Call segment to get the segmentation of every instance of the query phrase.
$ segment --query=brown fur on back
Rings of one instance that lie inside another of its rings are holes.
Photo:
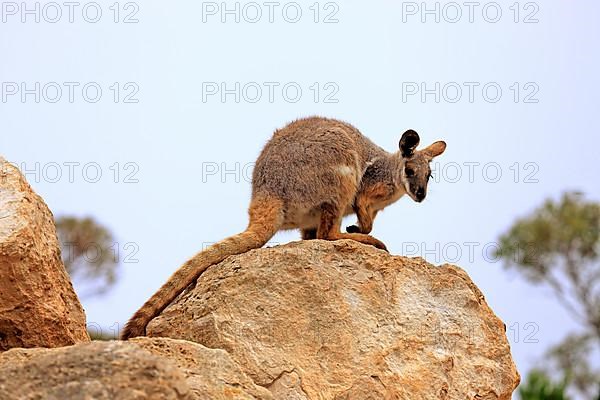
[[[348,196],[348,191],[353,195],[357,191],[368,162],[378,157],[384,157],[387,153],[364,136],[355,128],[349,124],[336,120],[317,117],[296,120],[283,128],[276,131],[259,156],[254,168],[252,184],[253,196],[262,195],[276,196],[283,201],[286,207],[285,229],[316,227],[320,213],[319,208],[323,203],[330,202],[338,203]],[[345,193],[339,193],[340,188]]]

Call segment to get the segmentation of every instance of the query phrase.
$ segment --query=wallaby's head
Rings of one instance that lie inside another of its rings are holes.
[[[431,176],[431,169],[429,164],[432,159],[445,151],[446,145],[445,141],[437,141],[424,149],[417,151],[416,148],[420,141],[419,135],[413,130],[408,130],[402,136],[399,145],[400,149],[400,153],[404,161],[401,173],[401,177],[408,195],[415,201],[420,202],[424,200],[426,196],[428,182]]]

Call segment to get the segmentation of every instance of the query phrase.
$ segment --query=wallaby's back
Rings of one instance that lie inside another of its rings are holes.
[[[273,196],[283,201],[286,207],[286,215],[294,217],[285,219],[284,224],[286,229],[306,227],[295,216],[309,210],[317,209],[323,202],[338,201],[340,188],[348,186],[348,190],[356,191],[368,162],[377,157],[383,155],[385,151],[373,143],[351,125],[337,120],[318,117],[311,117],[295,121],[276,131],[259,156],[254,167],[252,185],[253,198],[260,196]]]

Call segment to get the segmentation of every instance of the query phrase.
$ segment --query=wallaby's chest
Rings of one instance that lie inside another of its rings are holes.
[[[388,196],[373,199],[371,207],[375,210],[381,210],[390,205],[394,203],[402,197],[406,192],[403,188],[397,188],[390,192]]]
[[[406,193],[403,187],[395,185],[390,181],[384,181],[382,182],[373,182],[370,184],[366,184],[362,186],[360,191],[357,195],[357,197],[361,197],[361,201],[368,204],[371,209],[376,211],[381,210],[395,202]]]

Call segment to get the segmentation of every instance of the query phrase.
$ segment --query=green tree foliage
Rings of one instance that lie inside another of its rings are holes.
[[[570,398],[565,394],[566,386],[565,381],[558,383],[554,383],[547,374],[539,370],[534,370],[529,373],[526,382],[520,385],[518,392],[521,400],[567,400]]]
[[[110,231],[90,217],[82,218],[64,216],[56,219],[57,234],[61,245],[62,260],[77,290],[80,297],[84,298],[103,294],[116,282],[118,262],[115,250],[115,241]]]
[[[561,303],[583,327],[583,333],[568,336],[563,342],[550,350],[547,355],[555,371],[560,371],[568,383],[588,398],[600,388],[600,375],[592,370],[589,360],[592,355],[600,350],[600,204],[586,201],[580,193],[565,193],[559,201],[548,200],[529,216],[517,221],[506,234],[501,236],[497,256],[502,258],[506,267],[515,270],[531,283],[545,285],[551,289]]]

